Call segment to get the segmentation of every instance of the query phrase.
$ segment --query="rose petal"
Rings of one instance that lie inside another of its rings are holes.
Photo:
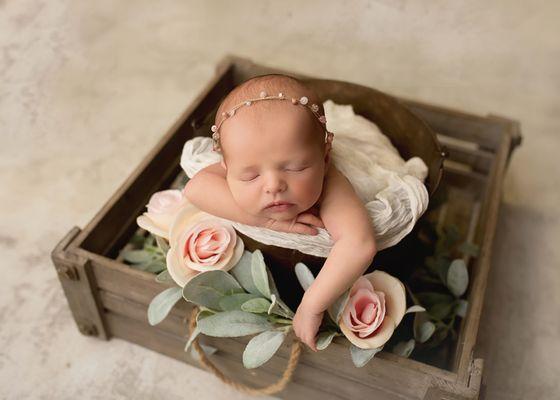
[[[362,338],[359,337],[344,324],[340,324],[340,328],[342,332],[348,340],[359,348],[370,349],[381,347],[389,340],[393,333],[396,326],[393,320],[387,315],[386,315],[381,325],[370,337]]]
[[[368,303],[362,312],[360,316],[360,320],[364,322],[363,323],[367,324],[371,324],[376,316],[377,314],[377,308],[375,303]]]
[[[191,269],[185,266],[180,257],[172,246],[168,251],[166,258],[167,270],[172,279],[180,286],[184,287],[188,281],[200,273]]]
[[[391,316],[396,326],[400,323],[406,310],[406,291],[402,282],[385,272],[377,270],[369,274],[364,275],[372,284],[376,291],[382,291],[385,295],[386,311],[386,315]]]

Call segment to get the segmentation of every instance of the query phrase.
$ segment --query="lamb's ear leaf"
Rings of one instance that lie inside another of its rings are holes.
[[[254,250],[252,257],[251,269],[253,281],[258,290],[265,298],[270,299],[271,293],[268,278],[267,270],[263,255],[260,250]]]
[[[405,310],[405,314],[423,312],[424,312],[427,310],[423,307],[418,305],[414,305]]]
[[[265,363],[275,354],[282,344],[286,336],[286,331],[270,330],[261,333],[250,340],[247,345],[243,353],[243,366],[248,369],[256,368]]]
[[[153,298],[148,307],[148,320],[151,326],[158,324],[165,319],[173,307],[182,297],[182,288],[178,287],[173,287],[165,290],[161,292]]]
[[[403,357],[408,358],[414,349],[415,347],[415,339],[411,339],[407,341],[402,341],[393,347],[393,353],[399,355]]]
[[[156,235],[155,237],[157,245],[161,250],[164,255],[167,253],[170,247],[167,241],[162,237]]]
[[[295,266],[295,273],[298,280],[305,292],[311,285],[314,282],[315,278],[312,273],[309,269],[304,263],[298,262]]]
[[[468,301],[463,299],[460,300],[459,299],[455,307],[455,312],[459,317],[464,318],[466,315],[468,308]]]
[[[435,324],[429,320],[429,316],[425,313],[417,313],[415,316],[413,326],[414,338],[420,343],[424,343],[428,341],[434,333],[436,329]]]
[[[237,264],[229,271],[235,278],[242,287],[248,292],[255,295],[261,296],[260,292],[257,288],[254,282],[252,274],[252,255],[249,251],[245,250]]]
[[[446,282],[447,286],[452,293],[457,297],[462,296],[465,292],[468,286],[469,281],[468,272],[464,260],[460,259],[456,259],[451,262],[451,264],[447,273],[447,278]]]
[[[200,273],[189,280],[183,289],[183,296],[186,300],[196,304],[202,306],[215,310],[221,310],[219,303],[222,297],[232,294],[244,292],[238,282],[227,272],[220,270],[213,270]]]
[[[288,318],[292,319],[295,315],[293,311],[281,300],[280,294],[275,284],[272,274],[267,267],[267,273],[269,281],[269,285],[271,292],[271,302],[273,294],[276,298],[276,304],[273,304],[272,312],[282,316]]]
[[[150,253],[142,249],[138,250],[128,250],[123,252],[123,256],[124,260],[130,263],[135,264],[147,263],[149,262],[153,259],[153,255]]]
[[[316,346],[317,350],[323,350],[327,348],[330,344],[335,336],[337,335],[337,331],[323,331],[325,332],[320,332],[316,340]]]
[[[358,347],[353,344],[352,343],[350,347],[350,351],[351,357],[353,362],[356,367],[360,368],[364,366],[380,351],[381,351],[383,347],[372,349],[363,349]]]
[[[247,301],[241,305],[241,310],[248,312],[254,313],[258,314],[267,312],[271,305],[271,302],[263,298],[254,298],[256,299],[251,299]]]
[[[346,290],[328,309],[329,315],[334,322],[338,324],[338,322],[347,303],[349,299],[350,289]]]
[[[273,328],[273,326],[264,316],[243,311],[233,310],[235,311],[224,311],[205,318],[198,321],[198,325],[202,333],[209,336],[218,337],[236,337],[249,335],[262,332]]]
[[[259,298],[258,296],[250,293],[235,293],[230,295],[222,297],[219,301],[219,305],[222,310],[226,311],[237,310],[241,310],[241,305],[251,299]]]
[[[161,283],[175,283],[169,274],[169,273],[167,269],[165,269],[159,273],[155,278],[156,282]]]
[[[197,325],[189,337],[184,349],[185,353],[189,349],[192,343],[196,338],[199,334],[201,332],[199,327]]]

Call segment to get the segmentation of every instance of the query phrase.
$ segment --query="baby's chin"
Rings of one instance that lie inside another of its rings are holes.
[[[261,213],[262,216],[270,218],[275,220],[282,221],[288,221],[292,220],[298,216],[300,212],[298,207],[293,205],[290,209],[283,211],[276,212],[264,210]]]

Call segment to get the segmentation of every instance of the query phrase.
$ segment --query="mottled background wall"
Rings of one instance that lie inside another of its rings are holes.
[[[392,0],[336,2],[304,1],[133,1],[0,0],[0,238],[2,286],[0,301],[0,398],[19,399],[207,399],[240,399],[245,397],[221,385],[214,376],[120,340],[102,342],[79,335],[48,256],[51,249],[73,225],[84,226],[128,175],[213,74],[215,63],[226,53],[234,53],[267,64],[310,74],[366,84],[390,93],[480,114],[494,113],[521,120],[525,142],[515,154],[507,176],[477,354],[486,359],[485,378],[489,399],[551,399],[559,397],[560,355],[560,261],[559,191],[560,111],[560,3],[553,1],[424,1]]]

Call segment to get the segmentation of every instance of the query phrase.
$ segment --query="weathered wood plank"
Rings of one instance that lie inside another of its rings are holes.
[[[479,225],[475,235],[475,242],[481,244],[480,252],[477,262],[471,271],[473,278],[468,299],[469,305],[463,328],[459,335],[457,351],[459,355],[456,359],[454,369],[458,374],[460,381],[467,383],[469,379],[473,348],[476,342],[487,282],[487,278],[490,267],[492,245],[495,235],[499,207],[501,199],[503,182],[512,138],[509,133],[501,136],[501,141],[494,166],[490,174],[489,183],[482,202],[481,216],[480,220],[484,222]]]
[[[80,231],[79,227],[74,227],[58,244],[51,253],[51,258],[57,272],[62,287],[74,319],[81,333],[88,336],[93,336],[106,340],[110,337],[107,331],[101,304],[101,300],[97,297],[97,288],[95,278],[91,270],[91,262],[88,258],[78,257],[67,251],[68,245],[76,238]]]
[[[367,395],[370,389],[359,384],[351,384],[325,372],[314,370],[304,365],[298,365],[295,371],[291,382],[284,391],[275,395],[288,399],[336,399],[341,400],[357,398],[355,396]],[[116,314],[108,313],[107,319],[115,336],[151,349],[202,369],[198,362],[183,350],[186,341],[173,335],[168,334],[153,327],[148,327],[138,322]],[[266,386],[276,381],[285,367],[285,360],[277,359],[275,365],[267,365],[254,370],[246,370],[240,364],[239,355],[223,350],[224,344],[229,343],[239,351],[240,344],[224,337],[216,343],[212,339],[205,336],[201,342],[212,346],[219,345],[217,353],[209,357],[221,370],[229,376],[244,383],[257,387]],[[402,398],[381,393],[389,400]]]
[[[480,148],[495,152],[499,149],[503,127],[498,123],[481,116],[466,113],[456,110],[444,107],[422,103],[409,99],[401,99],[401,102],[409,108],[414,113],[425,121],[437,132],[452,137],[473,142],[479,144]]]

